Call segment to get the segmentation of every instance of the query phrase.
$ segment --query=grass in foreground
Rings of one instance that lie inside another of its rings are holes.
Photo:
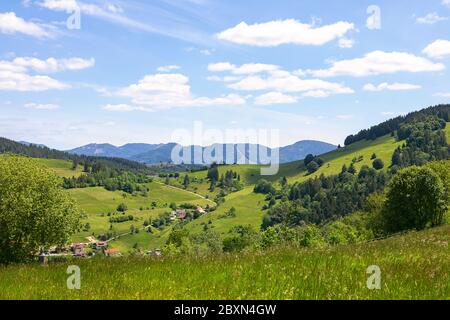
[[[275,299],[450,299],[450,225],[422,232],[416,232],[386,240],[364,244],[321,248],[299,249],[290,247],[273,249],[260,253],[250,253],[204,258],[126,258],[74,261],[81,269],[81,290],[67,290],[66,285],[66,264],[56,264],[43,267],[37,265],[15,266],[0,268],[0,299]],[[382,290],[369,290],[366,286],[367,277],[366,270],[369,265],[378,265],[382,272]]]

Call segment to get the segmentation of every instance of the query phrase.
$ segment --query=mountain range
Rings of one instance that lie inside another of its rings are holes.
[[[119,147],[111,144],[90,144],[66,151],[73,154],[92,156],[122,158],[148,164],[168,163],[172,162],[171,158],[172,150],[176,147],[181,147],[175,143],[159,144],[130,143]],[[338,148],[334,145],[320,141],[304,140],[278,149],[279,155],[280,163],[285,163],[303,159],[309,154],[318,155],[329,152]],[[215,147],[218,151],[222,146],[223,154],[223,162],[229,164],[231,156],[227,158],[227,150],[234,150],[233,163],[241,162],[244,156],[245,163],[249,163],[248,159],[251,152],[259,149],[260,145],[252,144],[216,144],[208,147],[190,146],[183,150],[190,149],[192,154],[191,163],[196,164],[203,164],[209,162],[204,159],[194,159],[194,150],[199,150],[203,152],[207,148]],[[269,157],[276,149],[267,148],[267,153]],[[261,158],[257,152],[257,164],[263,163]]]

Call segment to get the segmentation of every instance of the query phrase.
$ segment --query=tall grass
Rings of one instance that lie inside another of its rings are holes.
[[[450,226],[443,227],[366,244],[304,249],[290,247],[274,248],[264,252],[239,254],[200,258],[142,258],[132,257],[112,259],[77,260],[71,263],[81,267],[81,290],[68,290],[66,284],[68,264],[35,265],[15,266],[0,268],[0,299],[7,299],[450,299],[450,253],[449,248]],[[367,275],[366,270],[369,265],[379,265],[382,273],[382,289],[369,291],[366,286]]]

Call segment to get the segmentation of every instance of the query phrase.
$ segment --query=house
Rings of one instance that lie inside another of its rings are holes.
[[[110,257],[118,257],[122,255],[119,249],[116,249],[112,248],[114,249],[110,249],[104,250],[104,252],[105,256]]]
[[[96,250],[102,250],[107,248],[108,247],[108,243],[103,241],[97,241],[94,245]]]
[[[182,219],[182,220],[186,218],[187,214],[185,209],[178,209],[177,208],[176,213],[178,219]]]
[[[71,249],[74,255],[75,256],[79,257],[87,255],[86,254],[85,249],[85,245],[82,243],[73,243]]]
[[[206,214],[206,212],[202,207],[198,206],[196,209],[196,212],[200,215]]]

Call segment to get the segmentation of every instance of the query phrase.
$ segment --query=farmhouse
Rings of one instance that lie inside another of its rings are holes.
[[[74,243],[73,245],[72,243],[71,249],[75,257],[76,256],[81,257],[86,255],[85,249],[85,245],[82,243]]]
[[[104,250],[104,252],[105,256],[110,257],[117,257],[122,255],[119,249],[116,249],[112,248],[114,249],[110,249]]]
[[[187,214],[185,209],[177,209],[176,212],[177,218],[182,220],[185,219]]]
[[[108,243],[103,241],[99,241],[94,244],[96,250],[102,250],[107,248],[108,247]]]
[[[206,214],[206,212],[202,207],[198,206],[196,209],[196,212],[200,215]]]

